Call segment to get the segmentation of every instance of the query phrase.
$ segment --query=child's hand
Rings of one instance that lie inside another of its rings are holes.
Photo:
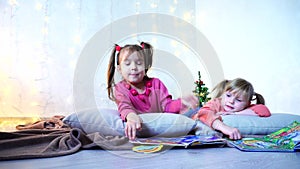
[[[199,105],[198,106],[199,101],[198,103],[198,98],[194,95],[187,95],[189,96],[182,97],[182,106],[183,110],[182,108],[181,112],[185,112],[190,109],[194,109],[198,107]]]
[[[134,113],[129,113],[126,118],[127,120],[127,122],[125,128],[125,135],[131,140],[135,139],[136,135],[136,130],[140,130],[142,129],[141,125],[142,121],[138,115]]]
[[[228,126],[218,119],[217,119],[213,122],[212,127],[213,128],[220,131],[224,134],[228,136],[229,136],[229,138],[234,140],[241,139],[242,137],[238,129],[236,128],[235,128]]]
[[[223,134],[228,135],[229,138],[234,140],[241,139],[241,135],[238,129],[236,128],[234,128],[226,125],[221,129],[223,130],[221,130]]]

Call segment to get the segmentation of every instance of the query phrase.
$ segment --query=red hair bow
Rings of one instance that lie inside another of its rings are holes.
[[[144,50],[144,43],[142,41],[141,46]]]
[[[122,48],[118,45],[115,46],[116,51],[118,51],[118,53],[121,49]]]

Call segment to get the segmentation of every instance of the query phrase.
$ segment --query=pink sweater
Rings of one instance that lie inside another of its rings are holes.
[[[201,108],[200,109],[197,114],[196,114],[191,118],[196,119],[198,119],[207,125],[211,127],[214,120],[218,119],[222,120],[221,116],[216,114],[219,112],[225,111],[222,105],[221,104],[221,98],[218,98],[211,100],[208,102]],[[267,117],[271,116],[271,114],[269,110],[265,105],[259,104],[254,104],[247,107],[249,108],[255,112],[258,116],[263,117]]]
[[[132,112],[139,114],[143,113],[158,112],[179,113],[181,109],[181,99],[173,100],[171,95],[169,94],[167,89],[163,83],[159,79],[155,78],[151,78],[145,82],[146,86],[146,90],[143,94],[139,94],[136,90],[132,89],[130,85],[124,81],[124,80],[116,84],[114,94],[115,94],[116,102],[118,106],[118,110],[120,113],[121,118],[125,121],[128,114]]]

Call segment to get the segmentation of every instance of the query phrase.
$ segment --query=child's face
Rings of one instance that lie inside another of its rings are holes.
[[[246,99],[245,95],[238,93],[234,93],[230,91],[226,91],[223,96],[223,107],[225,111],[230,112],[238,112],[245,109],[247,107],[248,107],[250,103]]]
[[[118,70],[121,74],[124,79],[125,80],[130,84],[135,85],[141,82],[142,82],[143,79],[145,75],[145,65],[144,58],[141,56],[140,56],[138,52],[134,52],[130,54],[128,50],[127,50],[120,52],[120,63],[118,66]]]

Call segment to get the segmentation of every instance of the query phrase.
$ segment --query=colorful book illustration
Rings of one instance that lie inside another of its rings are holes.
[[[139,138],[130,141],[131,143],[145,145],[157,145],[176,146],[181,146],[185,147],[198,145],[211,144],[224,144],[226,143],[226,139],[224,139],[218,136],[202,136],[190,135],[186,135],[188,136],[176,137],[169,137],[171,138],[163,137],[159,137],[143,138]]]
[[[244,138],[240,140],[234,141],[229,141],[230,144],[242,151],[276,151],[289,152],[300,151],[300,123],[296,121],[291,124],[290,125],[270,134],[265,136],[261,138]]]
[[[163,145],[140,145],[139,146],[135,146],[131,149],[135,152],[142,153],[153,153],[161,151],[163,147]]]

